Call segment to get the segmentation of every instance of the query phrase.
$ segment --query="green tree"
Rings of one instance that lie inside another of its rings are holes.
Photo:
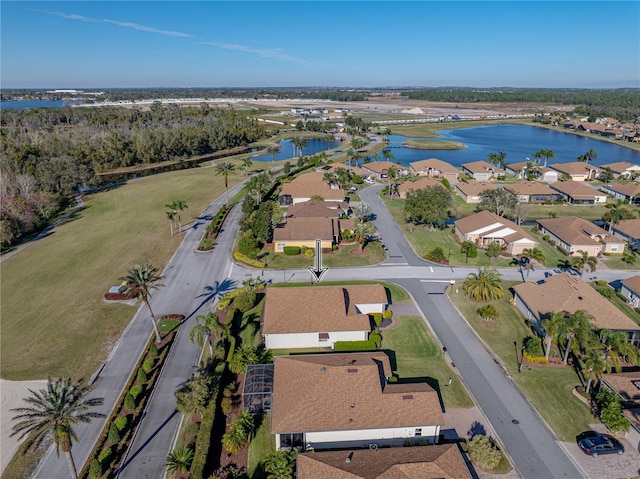
[[[148,308],[157,343],[162,341],[158,330],[155,317],[149,301],[151,297],[151,291],[164,286],[158,282],[164,278],[161,274],[160,276],[158,269],[146,262],[144,265],[136,265],[128,272],[126,276],[119,278],[127,283],[125,284],[130,290],[134,297],[140,297]]]
[[[247,175],[250,169],[253,164],[252,160],[248,157],[243,157],[242,160],[241,168],[244,172]]]
[[[368,222],[363,222],[355,225],[353,232],[354,236],[357,240],[359,245],[359,250],[363,251],[367,237],[374,233],[375,229],[371,222],[367,221]]]
[[[201,374],[194,379],[189,381],[180,386],[175,392],[176,402],[176,409],[183,414],[196,414],[202,412],[211,398],[211,392],[212,380],[210,376],[206,374]]]
[[[172,211],[167,211],[166,214],[168,219],[170,223],[170,230],[172,236],[174,233],[174,228],[175,218],[176,216],[174,212]]]
[[[299,158],[302,159],[304,155],[303,156],[303,152],[304,148],[308,145],[308,139],[304,137],[296,137],[291,140],[291,142],[295,147],[299,155]]]
[[[372,217],[373,213],[372,208],[368,204],[364,202],[360,202],[353,210],[353,216],[358,219],[362,223],[368,221]]]
[[[538,152],[534,153],[533,157],[537,160],[543,158],[545,159],[544,166],[545,168],[549,159],[552,159],[557,157],[554,151],[550,149],[540,149]]]
[[[609,223],[609,233],[611,234],[614,226],[620,222],[620,221],[633,218],[634,216],[632,212],[626,208],[622,206],[622,201],[617,201],[619,202],[607,204],[606,206],[607,210],[602,217],[603,220]]]
[[[477,248],[476,244],[472,241],[465,241],[461,243],[461,248],[460,250],[462,254],[465,254],[465,262],[468,262],[469,257],[473,258],[477,257]]]
[[[215,164],[215,171],[216,175],[220,175],[224,177],[225,184],[226,198],[226,203],[229,204],[228,187],[228,175],[235,170],[235,166],[227,161],[222,161]]]
[[[501,247],[499,243],[492,243],[488,245],[486,252],[487,257],[489,257],[491,261],[500,256],[501,252]]]
[[[486,302],[502,298],[505,294],[501,284],[502,282],[501,278],[502,276],[498,271],[490,267],[483,267],[478,269],[477,273],[469,273],[463,284],[463,288],[466,294],[476,301]]]
[[[605,389],[596,395],[596,399],[600,407],[600,418],[605,425],[613,432],[626,431],[629,429],[630,423],[622,413],[622,405],[620,400],[616,393],[608,389]]]
[[[190,448],[179,447],[169,453],[166,459],[166,463],[168,471],[171,474],[179,473],[183,474],[188,472],[193,461],[194,451]]]
[[[271,155],[272,167],[272,171],[275,167],[275,154],[281,150],[281,146],[278,144],[271,144],[267,146],[266,151]]]
[[[593,256],[589,256],[589,254],[587,251],[579,250],[576,253],[578,256],[572,258],[571,261],[572,267],[580,271],[581,277],[586,267],[590,267],[589,268],[591,272],[596,272],[597,258]]]
[[[516,206],[518,202],[516,196],[504,188],[493,189],[485,190],[480,193],[481,201],[478,205],[478,210],[486,210],[502,217],[509,216],[513,216]]]
[[[178,199],[180,200],[175,200],[165,206],[170,208],[174,214],[174,219],[178,222],[179,228],[179,232],[181,232],[181,217],[180,212],[188,208],[187,201]]]
[[[588,380],[586,391],[588,395],[592,384],[601,380],[604,374],[606,366],[602,353],[598,352],[592,352],[592,353],[582,358],[582,368]]]
[[[496,153],[490,153],[488,156],[488,162],[492,164],[501,168],[505,168],[506,166],[506,159],[507,155],[506,153],[501,151],[502,152]]]
[[[220,325],[220,321],[218,315],[213,312],[209,312],[206,314],[196,316],[196,323],[192,328],[190,332],[190,338],[191,342],[196,344],[203,349],[204,349],[205,344],[209,344],[210,355],[213,356],[213,339],[215,332],[219,331]]]
[[[390,149],[387,148],[383,150],[382,154],[385,161],[392,161],[394,158],[395,160],[395,155],[393,153]]]
[[[502,459],[502,453],[485,435],[478,434],[468,441],[468,449],[469,455],[473,463],[485,470],[490,471],[497,467]]]
[[[578,161],[581,161],[587,163],[596,159],[597,157],[597,153],[594,149],[590,149],[582,155],[578,156]]]
[[[77,472],[72,453],[72,440],[78,441],[78,437],[73,427],[80,423],[90,423],[92,419],[106,417],[102,414],[90,410],[103,404],[103,398],[86,398],[94,387],[84,385],[82,379],[74,383],[69,379],[49,379],[46,388],[38,391],[29,390],[31,395],[23,400],[29,406],[17,408],[10,410],[17,413],[12,420],[17,422],[12,427],[11,437],[18,435],[19,441],[27,435],[26,450],[37,449],[46,436],[52,436],[58,455],[61,448],[65,454],[72,479],[77,479]]]
[[[421,224],[442,225],[450,218],[450,211],[453,204],[451,193],[441,186],[437,185],[413,191],[409,191],[405,200],[404,211],[404,215],[407,220],[417,225]]]
[[[485,321],[489,322],[499,317],[499,312],[493,304],[489,304],[477,309],[478,315]]]
[[[294,479],[293,471],[296,461],[297,451],[287,451],[282,450],[278,451],[274,451],[267,455],[264,464],[264,469],[267,474],[267,479]]]
[[[394,193],[395,189],[395,182],[397,179],[399,175],[398,169],[392,166],[386,170],[387,174],[388,182],[387,180],[388,186],[389,197],[392,197]]]
[[[591,324],[592,316],[587,312],[583,310],[578,310],[565,320],[560,334],[566,338],[567,342],[565,352],[562,363],[566,365],[568,361],[568,357],[574,343],[576,347],[584,347],[590,338],[589,338],[592,328]]]
[[[545,331],[545,356],[547,360],[549,359],[550,351],[553,342],[559,343],[559,337],[564,328],[564,324],[566,321],[565,314],[558,312],[552,312],[549,318],[543,319],[541,323]]]

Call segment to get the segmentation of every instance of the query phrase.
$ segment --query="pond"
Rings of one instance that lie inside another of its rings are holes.
[[[338,140],[334,140],[328,145],[326,140],[322,138],[307,138],[307,144],[303,149],[304,156],[309,156],[330,149],[336,148],[342,143]],[[274,156],[274,161],[297,159],[298,155],[297,147],[293,144],[291,139],[285,139],[277,143],[282,147]],[[272,156],[269,152],[258,156],[251,157],[251,161],[257,162],[268,161],[272,161]],[[254,152],[262,150],[262,148],[251,150]]]

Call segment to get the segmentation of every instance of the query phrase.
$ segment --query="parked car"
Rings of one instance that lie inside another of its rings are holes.
[[[610,435],[594,432],[592,433],[587,433],[586,437],[583,437],[577,442],[582,451],[586,454],[596,457],[603,454],[624,454],[624,446],[616,439]]]

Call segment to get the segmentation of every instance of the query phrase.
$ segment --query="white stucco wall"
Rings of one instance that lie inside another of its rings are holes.
[[[381,303],[371,303],[367,304],[357,304],[355,305],[357,309],[360,314],[383,313],[386,305]]]
[[[319,332],[309,333],[270,334],[265,334],[265,345],[266,349],[284,349],[307,348],[333,348],[336,341],[356,341],[368,339],[368,331],[348,331],[344,332],[327,332],[330,338],[326,341],[319,341]]]
[[[625,285],[623,284],[620,291],[622,295],[626,297],[632,304],[634,308],[640,306],[640,296],[636,294],[630,289]]]

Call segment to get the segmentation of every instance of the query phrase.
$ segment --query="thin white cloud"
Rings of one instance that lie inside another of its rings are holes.
[[[273,58],[286,61],[301,62],[305,62],[305,61],[287,53],[281,49],[259,49],[239,44],[216,42],[197,42],[197,44],[214,46],[222,49],[246,52],[247,53],[256,54],[264,58]]]
[[[175,37],[188,38],[193,36],[193,35],[181,32],[167,30],[163,30],[131,22],[126,22],[107,19],[95,19],[75,14],[69,14],[61,12],[41,10],[38,11],[50,15],[54,15],[62,18],[85,22],[100,23],[113,24],[125,28],[129,28],[141,31]]]

